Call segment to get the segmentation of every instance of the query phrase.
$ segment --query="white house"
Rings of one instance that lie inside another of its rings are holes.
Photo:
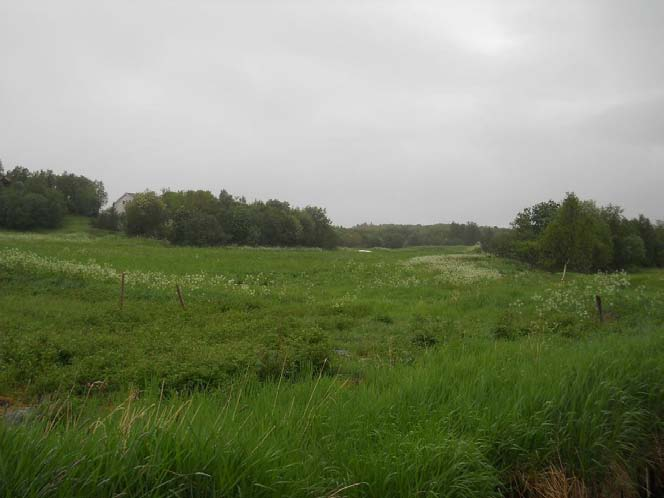
[[[136,194],[134,193],[125,193],[113,203],[113,207],[118,214],[125,214],[125,208],[126,204],[127,204],[133,200]]]

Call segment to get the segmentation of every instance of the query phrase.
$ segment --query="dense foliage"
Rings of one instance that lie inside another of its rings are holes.
[[[5,173],[0,162],[0,176],[3,180],[0,184],[0,227],[21,230],[28,230],[38,228],[53,228],[60,225],[65,214],[71,214],[87,216],[95,216],[106,201],[106,192],[101,182],[65,172],[59,175],[50,170],[31,171],[22,167],[17,167]]]
[[[488,243],[501,229],[494,227],[481,227],[472,221],[462,224],[454,222],[450,224],[436,224],[430,225],[362,224],[349,228],[337,227],[340,244],[345,247],[377,247],[398,248],[422,246],[471,245],[479,243]]]
[[[644,215],[630,220],[624,216],[621,208],[613,205],[598,207],[594,201],[583,201],[570,192],[561,203],[550,201],[537,204],[520,212],[512,223],[512,229],[501,234],[485,245],[486,249],[499,255],[513,258],[550,269],[561,269],[567,266],[570,270],[586,272],[637,267],[664,267],[664,224],[660,222],[654,224]]]
[[[286,202],[275,200],[247,202],[244,198],[232,196],[223,189],[217,197],[208,191],[164,191],[161,195],[148,191],[137,195],[127,206],[124,216],[118,216],[112,209],[101,213],[96,226],[107,228],[124,229],[128,235],[138,235],[166,239],[177,245],[214,246],[229,244],[256,246],[297,246],[331,248],[337,246],[337,236],[324,209],[317,207],[293,208]]]

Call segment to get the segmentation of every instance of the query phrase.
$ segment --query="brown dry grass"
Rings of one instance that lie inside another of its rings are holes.
[[[555,466],[549,468],[541,474],[526,481],[525,486],[527,492],[527,496],[539,498],[589,498],[589,494],[587,489],[583,482],[572,476],[568,476],[562,467]]]
[[[611,465],[610,478],[595,489],[591,488],[579,478],[568,474],[562,466],[552,466],[542,473],[535,475],[524,476],[518,494],[519,498],[589,498],[593,497],[610,498],[637,498],[639,494],[638,487],[631,478],[627,471],[620,465]],[[661,456],[664,457],[664,451]]]

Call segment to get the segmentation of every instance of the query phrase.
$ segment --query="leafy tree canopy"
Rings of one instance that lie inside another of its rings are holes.
[[[59,175],[50,170],[31,171],[26,168],[18,166],[5,172],[0,163],[0,175],[6,176],[9,184],[0,184],[0,227],[21,230],[28,230],[40,228],[52,228],[60,225],[65,214],[72,214],[88,216],[96,216],[106,200],[106,193],[102,182],[91,180],[85,177],[67,173]]]
[[[511,224],[512,229],[489,241],[486,248],[496,254],[521,260],[531,264],[551,269],[561,269],[567,265],[570,269],[585,272],[644,266],[664,266],[664,226],[652,223],[648,218],[642,215],[634,219],[626,219],[621,207],[613,205],[599,207],[592,201],[583,201],[573,193],[569,193],[560,205],[553,201],[538,204],[519,213]]]

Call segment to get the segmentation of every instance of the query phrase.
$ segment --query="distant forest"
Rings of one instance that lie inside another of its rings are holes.
[[[568,269],[581,272],[589,272],[601,270],[614,270],[638,267],[664,267],[664,224],[661,220],[655,223],[643,215],[630,219],[624,216],[622,208],[614,205],[598,206],[593,200],[582,200],[573,193],[568,193],[562,202],[550,201],[539,203],[520,212],[511,224],[510,230],[499,233],[484,245],[484,249],[497,255],[519,260],[551,270]]]
[[[337,232],[340,246],[349,247],[361,247],[365,248],[374,247],[399,248],[419,246],[468,245],[473,245],[478,243],[487,244],[499,233],[508,230],[495,227],[482,227],[473,222],[461,223],[452,222],[448,224],[419,225],[375,224],[362,224],[349,228],[338,227]]]
[[[333,248],[338,246],[347,247],[377,247],[396,248],[427,245],[470,245],[491,240],[502,229],[481,227],[474,223],[425,225],[359,225],[352,228],[334,227],[323,208],[312,206],[301,208],[292,207],[289,203],[277,200],[247,202],[245,198],[233,196],[224,190],[217,196],[207,190],[166,192],[160,194],[148,191],[137,195],[126,207],[123,215],[118,214],[111,208],[101,213],[95,223],[97,227],[112,230],[123,230],[129,235],[138,235],[166,239],[177,245],[213,246],[230,244],[256,246],[291,246]]]
[[[323,208],[311,206],[296,208],[283,201],[275,200],[247,202],[243,197],[235,197],[224,190],[217,196],[205,190],[175,192],[165,191],[160,194],[149,191],[138,194],[125,206],[125,212],[121,216],[112,208],[100,213],[95,223],[97,227],[112,230],[123,230],[129,235],[137,235],[165,239],[176,245],[213,246],[231,244],[257,246],[295,246],[333,248],[337,245],[337,236]]]
[[[332,248],[339,246],[362,248],[375,247],[398,248],[418,246],[465,245],[479,244],[488,252],[552,270],[567,269],[584,272],[641,267],[664,267],[664,223],[652,221],[643,215],[630,219],[624,216],[622,208],[614,205],[599,206],[593,201],[580,199],[573,193],[568,193],[564,200],[542,202],[519,212],[509,228],[482,227],[472,222],[428,225],[362,224],[350,228],[334,227],[323,208],[312,206],[297,208],[284,201],[275,200],[247,202],[244,197],[236,197],[223,190],[217,195],[205,190],[154,193],[149,191],[138,194],[125,207],[125,213],[119,214],[112,207],[101,211],[108,197],[102,182],[71,173],[56,174],[50,170],[31,171],[18,166],[6,172],[0,161],[0,227],[21,230],[59,227],[66,214],[89,216],[97,228],[124,232],[128,235],[158,238],[179,245],[215,246],[229,244],[259,246],[293,246]]]

